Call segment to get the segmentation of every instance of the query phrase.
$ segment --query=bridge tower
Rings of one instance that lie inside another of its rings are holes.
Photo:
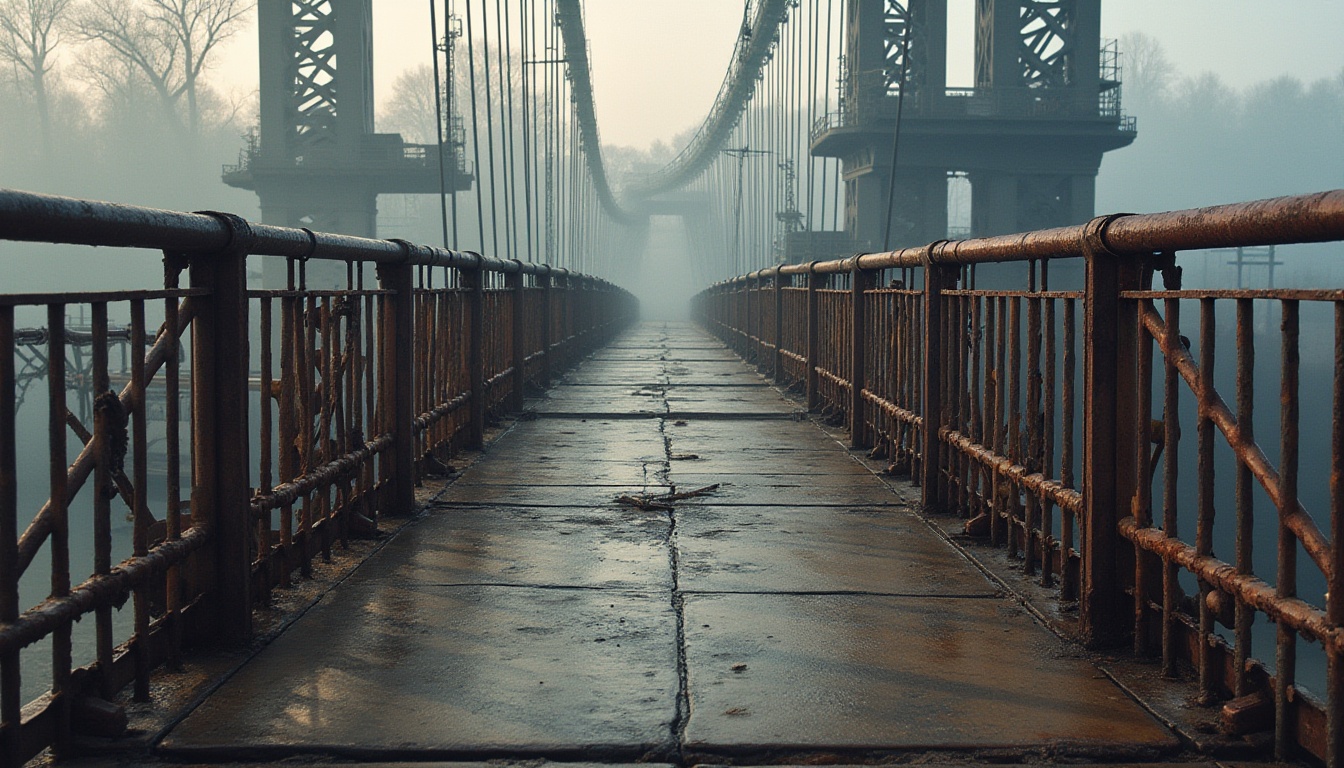
[[[1118,57],[1114,44],[1103,45],[1100,36],[1100,0],[976,0],[975,87],[947,88],[947,0],[847,0],[848,21],[839,110],[813,126],[812,154],[841,159],[846,199],[846,230],[860,250],[881,250],[886,227],[893,139],[899,102],[901,121],[890,248],[916,245],[948,237],[948,176],[965,172],[972,186],[972,236],[987,236],[1083,222],[1093,215],[1095,178],[1103,152],[1130,144],[1136,136],[1134,120],[1121,114]]]
[[[257,5],[260,67],[260,124],[236,165],[224,167],[225,183],[258,192],[263,223],[368,237],[377,237],[377,196],[381,193],[439,194],[440,188],[439,152],[444,152],[444,186],[447,192],[471,189],[473,177],[464,164],[462,133],[453,119],[443,146],[406,143],[400,134],[375,133],[372,44],[372,0],[260,0]]]

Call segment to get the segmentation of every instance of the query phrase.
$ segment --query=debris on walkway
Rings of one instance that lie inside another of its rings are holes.
[[[711,485],[685,492],[676,492],[674,485],[672,492],[664,494],[624,494],[619,496],[614,500],[618,503],[638,508],[644,511],[671,511],[675,509],[675,502],[686,499],[705,496],[714,493],[720,486],[716,483]]]

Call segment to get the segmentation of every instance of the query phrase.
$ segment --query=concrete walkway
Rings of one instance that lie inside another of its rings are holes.
[[[271,759],[304,753],[370,760],[526,758],[687,762],[842,756],[856,761],[896,751],[1005,750],[1080,757],[1105,753],[1108,760],[1148,758],[1176,748],[1176,740],[1074,649],[1058,641],[913,514],[896,493],[715,340],[691,325],[644,324],[586,362],[501,438],[437,502],[203,703],[160,746],[174,759]],[[718,492],[677,503],[673,511],[642,511],[612,502],[620,494],[692,489],[715,483]]]

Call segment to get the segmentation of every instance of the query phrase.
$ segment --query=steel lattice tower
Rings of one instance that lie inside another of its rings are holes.
[[[1104,152],[1130,144],[1136,136],[1134,120],[1121,114],[1117,52],[1100,40],[1100,0],[976,0],[975,87],[950,89],[946,85],[947,0],[847,0],[849,21],[840,109],[813,130],[812,154],[842,159],[846,198],[846,229],[861,250],[881,249],[886,224],[894,127],[903,67],[905,72],[898,168],[890,246],[897,247],[927,243],[947,236],[947,176],[953,172],[965,172],[972,183],[972,235],[985,236],[1084,222],[1093,215],[1095,178]]]
[[[224,182],[258,192],[263,222],[368,237],[377,237],[377,194],[384,193],[439,194],[439,145],[407,144],[400,134],[375,133],[372,44],[372,0],[260,0],[258,7],[260,70],[260,127],[237,165],[225,167]],[[470,189],[473,179],[464,162],[459,132],[450,130],[444,144],[446,192]]]

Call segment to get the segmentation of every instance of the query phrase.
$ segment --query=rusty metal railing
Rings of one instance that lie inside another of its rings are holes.
[[[395,241],[379,241],[250,223],[230,214],[173,212],[0,190],[0,240],[114,246],[154,250],[164,253],[164,289],[0,295],[0,764],[18,766],[48,747],[67,752],[77,731],[109,722],[82,716],[130,683],[138,700],[150,697],[150,673],[163,663],[174,665],[192,640],[241,641],[251,633],[253,609],[351,534],[369,533],[380,515],[408,514],[415,505],[414,486],[460,446],[479,446],[490,413],[520,408],[528,382],[542,385],[635,316],[634,298],[604,281],[558,269]],[[19,476],[15,367],[16,312],[46,322],[47,396],[44,438],[26,440],[23,451],[48,453],[46,478]],[[67,311],[88,307],[93,341],[88,381],[66,370]],[[255,254],[288,258],[285,289],[248,290],[247,259]],[[49,647],[51,688],[25,706],[22,680],[37,658],[23,649],[41,641]],[[129,354],[120,368],[108,359],[109,312],[129,314]],[[345,263],[345,289],[310,290],[305,276],[313,262]],[[21,600],[20,584],[40,558],[49,561],[50,581],[28,605]],[[90,665],[73,653],[74,623],[90,613],[95,616]],[[118,496],[131,524],[128,558],[118,559],[111,511]],[[91,576],[72,561],[72,534],[92,528]],[[92,398],[92,424],[83,423],[70,409],[73,398]],[[46,498],[21,533],[20,499]],[[83,446],[72,462],[66,450],[70,431]],[[151,451],[161,459],[151,486]],[[117,613],[129,596],[131,620]]]
[[[1195,675],[1205,704],[1221,704],[1224,726],[1234,733],[1272,722],[1279,756],[1306,753],[1344,767],[1344,544],[1337,538],[1344,529],[1344,290],[1181,290],[1177,252],[1199,249],[1344,240],[1344,189],[1330,192],[1164,214],[1103,216],[1081,226],[954,242],[759,271],[714,285],[697,297],[697,313],[707,327],[781,383],[803,391],[809,407],[847,423],[853,446],[890,459],[890,473],[910,473],[921,485],[925,510],[961,514],[969,532],[1008,548],[1042,584],[1058,586],[1060,600],[1077,602],[1079,637],[1096,647],[1132,644],[1136,654],[1160,656],[1163,673]],[[1301,360],[1334,361],[1315,396],[1319,412],[1332,411],[1330,433],[1315,464],[1327,478],[1303,478],[1300,442]],[[1257,318],[1279,320],[1278,410],[1270,419],[1255,409]],[[1024,262],[1027,290],[977,289],[977,264]],[[1298,683],[1300,638],[1324,656],[1324,683],[1311,693]],[[1256,659],[1256,615],[1275,623],[1272,667]],[[1049,275],[1071,265],[1085,264],[1080,290],[1051,290]],[[1323,530],[1304,503],[1298,486],[1315,480],[1329,525]],[[1220,329],[1235,338],[1232,366],[1215,355]],[[1256,541],[1255,500],[1276,514]],[[1313,311],[1323,332],[1303,339],[1301,317]],[[1184,331],[1182,305],[1197,305],[1197,330]],[[1219,306],[1235,306],[1235,328],[1216,324]],[[1235,498],[1221,498],[1215,480],[1229,475]],[[1262,448],[1256,435],[1273,435],[1279,445]],[[1194,429],[1181,434],[1182,405]],[[1264,557],[1267,539],[1274,539],[1272,564]],[[1186,596],[1182,580],[1198,589]]]

